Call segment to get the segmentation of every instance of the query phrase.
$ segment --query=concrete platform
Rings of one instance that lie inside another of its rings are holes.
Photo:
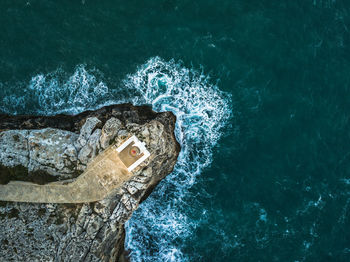
[[[106,197],[111,191],[119,187],[125,182],[131,178],[132,173],[120,158],[120,153],[115,146],[110,146],[89,163],[84,173],[75,180],[55,182],[44,185],[38,185],[33,183],[17,181],[13,181],[5,185],[0,185],[0,200],[5,201],[43,203],[82,203],[99,201]],[[128,159],[128,164],[133,165],[132,160]],[[136,156],[135,162],[141,158]],[[125,151],[123,157],[125,160]]]

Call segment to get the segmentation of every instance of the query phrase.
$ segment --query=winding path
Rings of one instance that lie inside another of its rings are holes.
[[[0,200],[3,201],[28,202],[35,203],[78,203],[93,202],[101,200],[107,196],[113,189],[120,187],[123,183],[131,178],[132,174],[120,159],[119,154],[115,146],[111,146],[101,153],[89,163],[84,173],[80,175],[77,179],[71,182],[63,181],[51,183],[44,185],[39,185],[29,182],[13,181],[5,185],[0,185]]]

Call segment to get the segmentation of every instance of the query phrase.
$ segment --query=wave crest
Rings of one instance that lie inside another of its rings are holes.
[[[209,78],[196,70],[183,67],[181,63],[167,62],[159,58],[153,58],[139,68],[135,74],[128,76],[124,83],[128,89],[136,89],[140,95],[132,99],[134,104],[151,104],[155,111],[171,111],[177,116],[176,131],[176,136],[181,145],[181,150],[178,161],[172,174],[162,181],[148,199],[140,206],[126,226],[127,232],[126,248],[131,251],[132,261],[180,261],[188,260],[182,252],[182,248],[186,240],[197,226],[196,222],[191,220],[189,214],[193,206],[192,196],[189,189],[195,184],[196,178],[212,161],[212,150],[222,135],[222,128],[226,125],[231,113],[231,97],[212,84]]]
[[[97,70],[87,70],[85,65],[78,65],[73,74],[69,75],[61,69],[55,71],[47,74],[39,74],[31,78],[28,84],[23,88],[16,88],[15,93],[4,97],[3,104],[0,108],[1,111],[12,114],[38,114],[51,115],[61,113],[66,113],[75,114],[88,109],[94,109],[104,103],[109,96],[109,89],[102,81],[98,79],[100,74]]]

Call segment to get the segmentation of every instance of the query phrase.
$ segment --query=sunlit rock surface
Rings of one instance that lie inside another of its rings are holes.
[[[6,183],[11,180],[18,180],[34,182],[42,184],[60,180],[73,179],[83,172],[88,162],[111,143],[119,144],[132,133],[144,142],[154,157],[142,168],[136,171],[134,176],[102,201],[84,204],[33,204],[4,202],[0,202],[0,256],[3,261],[117,261],[123,256],[124,244],[124,223],[131,217],[132,213],[151,192],[161,179],[171,172],[178,156],[179,146],[174,136],[175,118],[171,112],[156,113],[147,107],[135,107],[128,104],[107,107],[94,111],[90,111],[74,116],[59,115],[50,117],[10,116],[0,115],[0,183]]]

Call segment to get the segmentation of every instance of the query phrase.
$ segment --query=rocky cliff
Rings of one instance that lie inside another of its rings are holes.
[[[132,213],[162,179],[171,172],[175,164],[180,148],[174,136],[175,117],[171,112],[155,113],[148,107],[135,107],[129,104],[124,104],[105,107],[95,111],[89,111],[73,116],[66,115],[46,116],[16,116],[0,115],[0,183],[4,184],[14,180],[26,181],[41,184],[63,180],[72,181],[83,172],[90,161],[111,144],[119,143],[133,133],[144,142],[153,156],[143,167],[135,171],[133,176],[120,187],[116,189],[106,198],[97,202],[82,204],[44,204],[0,202],[0,261],[117,261],[123,259],[124,241],[124,223],[131,217]]]

